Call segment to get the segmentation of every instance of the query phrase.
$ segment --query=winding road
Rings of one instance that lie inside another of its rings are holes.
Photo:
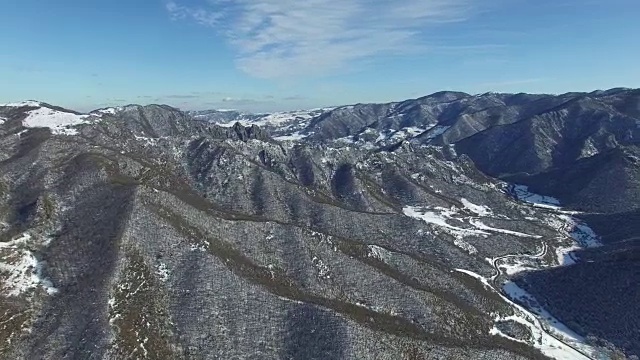
[[[576,357],[571,357],[577,359],[581,359],[596,360],[593,356],[576,347],[561,337],[556,335],[545,327],[540,319],[540,316],[534,312],[526,308],[522,305],[518,304],[505,293],[500,285],[497,281],[501,275],[507,275],[500,268],[500,263],[510,259],[519,259],[523,258],[540,259],[546,256],[549,247],[546,242],[543,242],[543,247],[540,253],[534,255],[520,254],[514,254],[506,255],[495,258],[491,260],[495,273],[491,278],[489,283],[493,290],[500,294],[503,299],[513,307],[523,313],[532,320],[529,324],[530,329],[536,328],[540,333],[540,337],[536,337],[536,341],[541,342],[541,337],[546,335],[556,340],[575,352]],[[532,330],[532,335],[535,337]]]

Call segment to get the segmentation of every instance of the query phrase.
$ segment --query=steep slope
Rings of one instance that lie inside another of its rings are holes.
[[[635,160],[640,137],[640,91],[628,89],[612,89],[590,93],[569,93],[561,95],[498,94],[492,93],[472,96],[462,93],[443,92],[404,102],[384,104],[363,104],[339,107],[323,113],[311,120],[302,134],[309,137],[304,141],[357,146],[370,149],[391,148],[405,140],[418,144],[449,146],[458,153],[468,155],[482,171],[492,176],[528,185],[539,191],[552,194],[574,207],[583,208],[593,211],[626,211],[634,207],[634,201],[640,194],[640,189],[637,185]],[[612,187],[614,193],[606,199],[602,196],[607,177],[622,177],[621,186]],[[598,180],[589,176],[583,176],[586,168],[602,177]],[[591,188],[583,189],[588,181],[594,180]],[[630,155],[618,155],[611,155],[621,150]]]
[[[616,267],[620,265],[620,273],[629,274],[631,282],[638,281],[637,270],[629,270],[627,261],[618,261],[619,255],[625,253],[632,259],[637,258],[638,250],[637,241],[640,230],[636,222],[640,195],[640,177],[638,145],[640,137],[640,90],[620,88],[589,93],[570,93],[559,95],[501,94],[490,93],[474,96],[462,93],[443,92],[416,99],[386,104],[361,104],[339,107],[315,117],[301,133],[307,137],[301,141],[311,144],[326,144],[338,148],[377,151],[396,151],[406,140],[415,145],[440,146],[447,156],[467,155],[484,173],[510,182],[527,185],[532,191],[554,196],[573,210],[585,211],[577,216],[587,220],[604,239],[605,246],[586,252],[595,263],[548,272],[542,271],[531,274],[528,290],[543,298],[554,313],[562,314],[562,321],[574,323],[581,322],[578,310],[601,315],[579,329],[583,335],[597,335],[635,353],[639,353],[635,333],[622,330],[636,325],[639,314],[632,308],[624,318],[605,317],[600,307],[613,299],[633,299],[617,275]],[[593,296],[595,300],[582,304],[581,299]],[[566,292],[554,291],[565,287],[574,289]]]
[[[45,121],[33,128],[24,122],[28,112],[48,105],[0,106],[0,116],[6,119],[0,127],[0,213],[2,221],[0,251],[2,357],[10,358],[252,358],[452,358],[503,359],[571,356],[585,358],[594,350],[573,336],[548,330],[544,320],[501,294],[511,274],[520,272],[499,267],[497,258],[522,259],[529,269],[561,265],[554,253],[563,254],[576,243],[570,236],[576,221],[559,211],[533,207],[512,197],[506,184],[483,175],[466,156],[454,157],[448,149],[404,144],[381,151],[316,143],[276,142],[258,127],[221,127],[198,121],[173,108],[162,106],[133,106],[95,111],[81,123],[64,124],[65,132],[56,131],[58,124]],[[464,95],[440,94],[446,100]]]

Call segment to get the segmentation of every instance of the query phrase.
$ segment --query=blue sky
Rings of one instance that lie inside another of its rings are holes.
[[[110,0],[106,1],[66,0],[4,0],[0,14],[0,103],[28,99],[35,99],[80,110],[132,103],[165,103],[185,109],[232,108],[249,111],[272,111],[366,102],[385,102],[421,96],[440,90],[456,90],[479,94],[487,91],[556,93],[621,87],[640,87],[639,0],[313,0]]]

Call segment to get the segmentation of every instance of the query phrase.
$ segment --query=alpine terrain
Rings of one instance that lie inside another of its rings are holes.
[[[640,90],[614,89],[605,91],[556,95],[440,92],[421,98],[386,104],[363,104],[272,114],[246,114],[234,111],[184,112],[166,105],[132,105],[81,113],[37,101],[0,105],[0,359],[620,359],[640,356],[640,94]]]

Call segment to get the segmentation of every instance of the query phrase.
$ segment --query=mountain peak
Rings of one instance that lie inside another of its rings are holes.
[[[32,100],[27,100],[25,101],[24,101],[13,103],[0,104],[0,107],[11,107],[15,108],[28,107],[39,107],[43,105],[44,103],[38,101]]]
[[[634,333],[626,331],[640,322],[628,284],[637,283],[637,269],[607,257],[611,249],[607,241],[637,239],[640,163],[637,93],[626,91],[614,96],[496,94],[472,95],[441,91],[428,97],[400,102],[267,114],[240,114],[215,111],[185,112],[166,105],[131,105],[98,109],[86,115],[38,102],[25,102],[0,108],[0,301],[4,315],[3,332],[12,343],[0,349],[0,358],[41,358],[84,357],[91,351],[99,358],[148,352],[150,358],[190,358],[195,348],[205,358],[250,357],[259,348],[264,358],[406,358],[533,358],[560,353],[574,359],[594,348],[568,329],[594,335],[630,351],[640,350]],[[236,307],[226,299],[251,299],[251,306]],[[631,257],[638,255],[621,242],[614,244]],[[43,127],[62,137],[24,128]],[[326,346],[336,344],[341,351],[326,352]],[[375,349],[381,337],[390,345]],[[585,297],[585,288],[597,290]]]
[[[423,99],[425,98],[436,99],[440,101],[452,101],[461,99],[469,97],[471,97],[471,95],[463,92],[453,91],[439,91],[423,97],[421,98]]]

